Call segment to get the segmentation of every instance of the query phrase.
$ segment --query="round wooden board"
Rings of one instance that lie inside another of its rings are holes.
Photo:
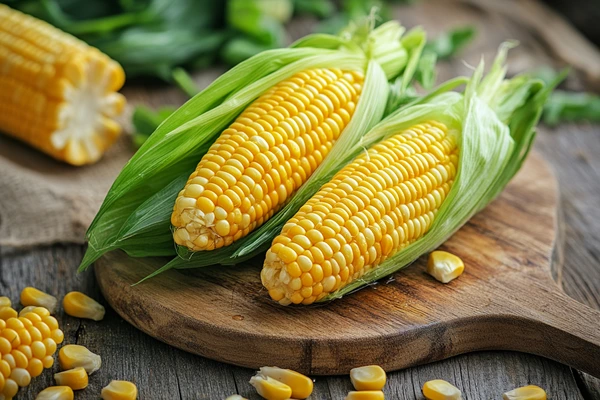
[[[253,368],[265,365],[276,365],[312,374],[345,374],[353,367],[373,363],[391,370],[441,359],[469,351],[485,349],[512,349],[544,354],[544,349],[527,339],[538,326],[521,322],[541,320],[539,310],[555,303],[539,304],[539,292],[555,293],[550,268],[556,234],[557,186],[554,176],[539,155],[533,153],[521,171],[498,199],[477,215],[441,247],[460,256],[466,264],[465,274],[445,286],[425,274],[426,256],[420,259],[411,266],[376,284],[328,304],[306,307],[291,306],[283,307],[271,301],[261,285],[259,276],[262,258],[234,267],[219,266],[189,271],[170,271],[135,287],[130,286],[163,264],[165,259],[133,259],[120,252],[109,253],[96,263],[95,270],[100,287],[109,303],[123,318],[150,335],[181,349],[220,361]]]

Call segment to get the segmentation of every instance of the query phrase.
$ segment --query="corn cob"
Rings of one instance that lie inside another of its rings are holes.
[[[281,234],[274,239],[272,247],[267,253],[261,279],[273,299],[283,304],[310,304],[357,279],[386,259],[423,236],[432,224],[438,210],[451,188],[458,166],[458,151],[454,137],[441,122],[432,121],[416,125],[376,145],[338,172],[331,182],[322,187],[283,228]]]
[[[344,71],[334,68],[324,69],[311,69],[298,73],[274,86],[249,106],[210,148],[189,178],[185,187],[178,195],[171,220],[175,228],[174,239],[177,244],[188,247],[191,251],[210,250],[229,245],[259,226],[281,208],[322,162],[353,115],[361,91],[364,78],[362,72]]]
[[[122,112],[126,100],[121,94],[114,92],[123,86],[125,75],[120,65],[95,49],[44,22],[0,4],[0,115],[0,130],[38,149],[59,160],[75,165],[86,164],[96,162],[121,133],[121,127],[112,119]]]

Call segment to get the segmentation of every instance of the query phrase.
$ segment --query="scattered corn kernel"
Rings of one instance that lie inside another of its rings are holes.
[[[101,365],[101,357],[87,349],[86,347],[79,345],[66,345],[61,348],[59,352],[59,361],[62,369],[66,370],[79,367],[83,367],[89,375],[90,375],[99,369]]]
[[[250,384],[255,387],[258,394],[267,400],[286,400],[290,398],[292,394],[292,389],[287,385],[283,383],[268,376],[264,377],[260,375],[254,375],[250,380]]]
[[[88,384],[88,375],[83,367],[80,367],[58,373],[54,374],[54,378],[58,386],[70,386],[73,390],[77,390],[84,389]]]
[[[15,381],[19,387],[25,387],[29,385],[31,381],[31,376],[29,372],[25,369],[23,368],[16,368],[11,371],[10,379],[11,379]]]
[[[432,251],[429,256],[427,268],[427,273],[442,283],[448,283],[462,274],[464,270],[464,263],[460,258],[450,253],[443,251]]]
[[[91,319],[97,321],[104,319],[105,308],[95,300],[80,292],[74,291],[66,295],[63,300],[63,308],[67,314],[75,317]]]
[[[547,396],[545,391],[541,388],[537,386],[533,385],[529,385],[512,390],[503,394],[503,400],[546,400]]]
[[[67,386],[53,386],[45,389],[40,392],[37,396],[35,400],[74,400],[74,393],[72,389]]]
[[[386,380],[386,373],[380,366],[374,365],[366,366],[355,368],[350,371],[350,379],[355,389],[360,391],[371,390],[381,390],[385,386]]]
[[[384,400],[385,398],[384,393],[379,390],[374,390],[370,391],[350,391],[344,400]]]
[[[5,320],[5,321],[10,318],[18,317],[18,315],[17,311],[12,308],[8,306],[3,306],[5,307],[0,307],[0,319]]]
[[[11,307],[12,305],[11,301],[8,297],[4,296],[1,296],[0,299],[0,307]]]
[[[58,301],[55,297],[50,295],[35,288],[31,287],[26,287],[21,293],[20,300],[22,305],[27,306],[37,306],[46,308],[51,314],[55,313]]]
[[[261,367],[257,374],[263,377],[270,377],[288,386],[292,389],[291,397],[295,399],[305,399],[309,397],[313,390],[313,381],[306,376],[292,370],[275,367]]]
[[[443,380],[432,380],[425,383],[422,390],[425,398],[429,400],[461,400],[462,398],[461,391],[457,388],[448,382]]]
[[[237,395],[232,395],[227,397],[225,400],[247,400],[247,399],[241,396],[236,394]]]
[[[101,394],[101,398],[105,400],[135,400],[137,397],[137,389],[136,385],[131,382],[125,381],[113,380],[107,386],[102,389]]]

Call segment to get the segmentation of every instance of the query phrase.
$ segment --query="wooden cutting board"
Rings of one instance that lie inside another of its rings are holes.
[[[281,306],[271,301],[260,283],[259,275],[262,258],[234,267],[219,266],[189,271],[171,271],[135,287],[130,286],[163,264],[163,259],[133,259],[120,252],[109,253],[96,263],[95,270],[100,287],[110,305],[125,319],[146,333],[173,346],[216,360],[252,368],[268,365],[275,365],[315,375],[347,374],[352,367],[377,363],[389,371],[434,361],[477,350],[517,350],[547,357],[600,377],[600,313],[569,298],[554,283],[550,272],[556,249],[558,196],[556,179],[539,155],[532,154],[523,169],[498,199],[477,215],[441,247],[460,256],[465,262],[465,274],[445,286],[425,274],[426,255],[411,266],[376,284],[328,304],[308,307]]]

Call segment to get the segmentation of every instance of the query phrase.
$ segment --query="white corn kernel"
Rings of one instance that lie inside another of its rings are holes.
[[[460,390],[448,382],[443,380],[432,380],[425,383],[422,390],[424,397],[428,400],[462,400],[462,395]]]
[[[25,369],[23,368],[14,368],[11,373],[10,378],[16,382],[19,387],[25,387],[29,385],[31,381],[31,376],[29,372]]]
[[[371,390],[381,390],[385,386],[386,380],[386,373],[380,366],[374,365],[366,366],[355,368],[350,371],[350,375],[351,381],[355,389],[360,391]]]
[[[533,385],[529,385],[512,390],[503,394],[503,400],[546,400],[547,396],[545,391],[541,388],[537,386]]]
[[[427,273],[442,283],[448,283],[462,274],[464,270],[464,263],[460,258],[450,253],[442,251],[435,251],[430,253],[427,268]]]
[[[248,400],[240,395],[235,394],[235,395],[228,396],[225,400]]]
[[[101,366],[101,357],[87,349],[86,347],[79,345],[65,345],[60,349],[58,358],[62,369],[65,370],[81,367],[85,369],[88,375],[90,375],[97,371]]]

